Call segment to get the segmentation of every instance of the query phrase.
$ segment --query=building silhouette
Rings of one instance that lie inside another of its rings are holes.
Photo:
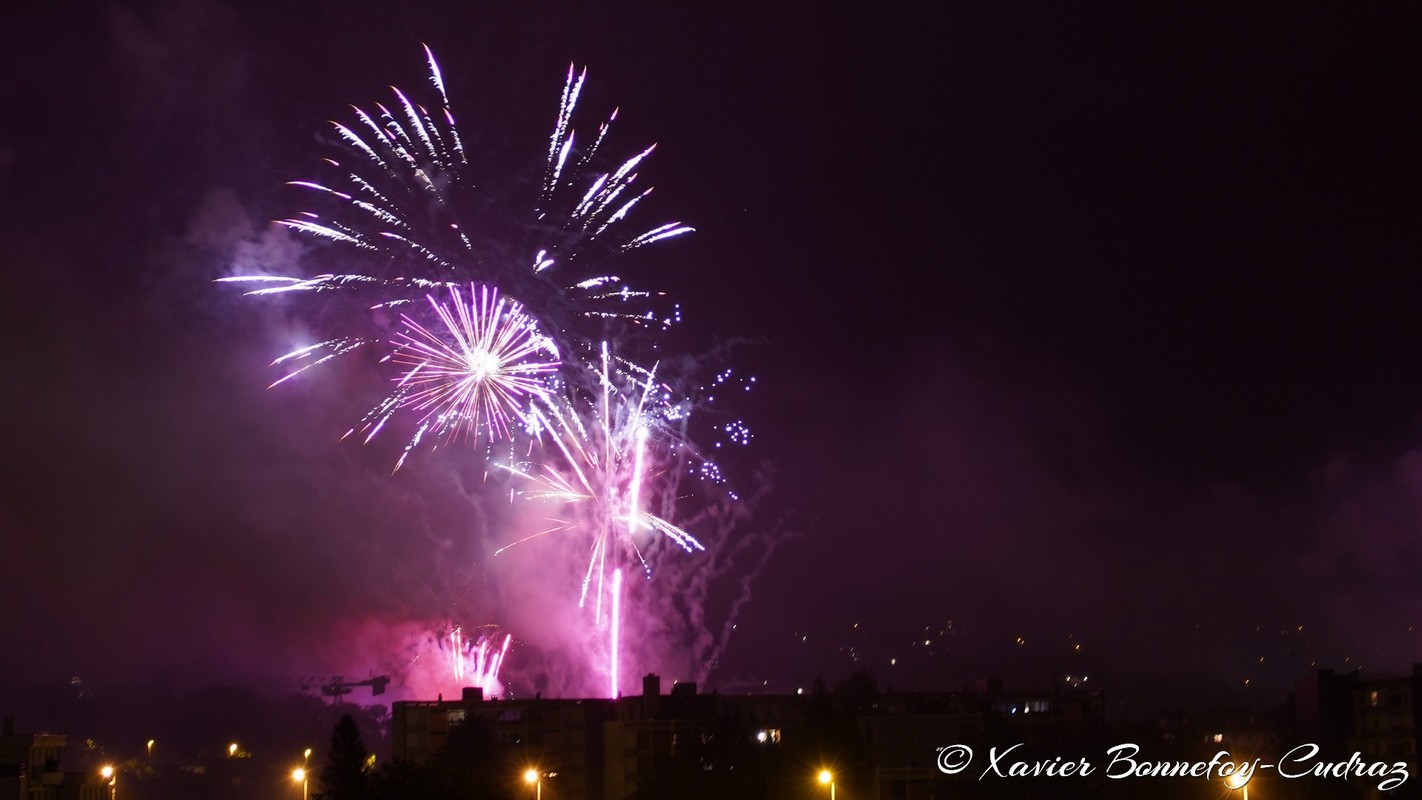
[[[1008,691],[996,680],[959,692],[881,693],[864,674],[826,690],[790,695],[726,695],[698,692],[695,683],[676,683],[664,694],[658,675],[645,676],[641,694],[611,699],[485,699],[477,688],[465,690],[459,699],[394,703],[392,709],[394,759],[425,765],[438,760],[456,738],[474,730],[500,754],[487,762],[513,780],[531,770],[546,797],[606,800],[653,797],[766,797],[807,796],[817,788],[808,784],[820,769],[830,769],[842,797],[923,800],[961,795],[964,777],[946,775],[936,767],[939,749],[960,742],[1011,742],[1053,755],[1070,754],[1097,745],[1105,731],[1105,707],[1103,693],[1068,684],[1041,691]]]

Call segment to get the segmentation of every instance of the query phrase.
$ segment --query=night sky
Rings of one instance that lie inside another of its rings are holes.
[[[301,320],[213,279],[321,258],[320,245],[268,224],[309,204],[284,181],[311,177],[348,105],[386,99],[390,84],[428,92],[420,41],[438,53],[463,134],[496,178],[537,171],[568,61],[589,65],[589,113],[622,107],[612,145],[620,154],[658,142],[645,173],[658,188],[645,220],[685,219],[698,233],[650,249],[628,268],[681,301],[687,320],[672,341],[687,352],[729,351],[723,362],[759,380],[740,408],[756,440],[726,463],[734,484],[759,502],[731,540],[754,543],[711,593],[716,636],[729,600],[751,591],[708,682],[726,691],[789,690],[868,668],[882,687],[952,689],[993,674],[1030,687],[1078,674],[1164,702],[1187,690],[1267,706],[1313,667],[1397,673],[1422,660],[1422,274],[1422,111],[1417,19],[1386,7],[927,4],[877,9],[798,3],[772,11],[734,4],[637,12],[604,4],[254,3],[176,0],[13,10],[0,38],[0,238],[3,243],[5,477],[0,487],[1,675],[9,684],[177,676],[196,683],[253,675],[360,674],[392,659],[376,629],[453,614],[502,622],[521,637],[548,619],[509,608],[520,595],[487,556],[508,503],[447,449],[391,476],[392,447],[339,441],[378,389],[358,366],[339,365],[270,392],[268,367]]]

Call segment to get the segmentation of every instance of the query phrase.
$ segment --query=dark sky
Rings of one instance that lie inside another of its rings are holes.
[[[124,680],[160,672],[201,680],[384,667],[384,631],[453,614],[488,615],[521,635],[549,620],[517,611],[516,579],[486,563],[504,513],[470,466],[443,454],[391,477],[389,451],[337,440],[364,409],[360,371],[337,366],[300,385],[266,392],[269,362],[300,318],[211,282],[224,274],[302,261],[316,245],[268,225],[302,202],[282,182],[310,176],[329,139],[325,122],[388,95],[388,84],[427,91],[420,41],[438,53],[464,135],[495,164],[537,164],[568,61],[589,65],[591,108],[622,107],[614,138],[622,153],[654,140],[655,211],[699,228],[636,265],[685,306],[688,351],[742,341],[726,362],[759,379],[743,410],[757,440],[729,470],[748,494],[769,490],[724,549],[752,542],[710,593],[716,636],[729,598],[751,591],[709,682],[727,689],[789,689],[868,667],[883,686],[952,688],[990,674],[1033,686],[1081,672],[1167,700],[1180,685],[1267,705],[1314,665],[1387,674],[1422,658],[1422,395],[1419,248],[1422,128],[1416,19],[1398,8],[963,4],[836,8],[816,3],[635,12],[602,4],[258,3],[179,0],[22,12],[0,37],[0,242],[4,242],[6,476],[0,496],[5,598],[0,675],[10,680]]]

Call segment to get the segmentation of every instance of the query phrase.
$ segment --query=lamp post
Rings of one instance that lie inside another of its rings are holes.
[[[110,800],[115,800],[116,796],[116,787],[117,773],[115,767],[111,765],[105,765],[100,770],[100,775],[108,784],[110,790],[109,793]]]
[[[818,782],[822,785],[828,785],[830,790],[830,800],[835,800],[836,787],[833,773],[827,769],[821,769],[817,776]]]
[[[1243,771],[1236,771],[1224,779],[1225,786],[1230,790],[1243,789],[1242,800],[1248,800],[1249,796],[1248,785],[1252,776],[1244,774]]]
[[[537,769],[529,768],[524,773],[524,782],[535,785],[536,800],[541,800],[541,774]]]
[[[149,739],[146,746],[148,767],[152,769],[152,762],[153,750],[155,743],[155,739]]]
[[[301,783],[303,794],[303,800],[309,800],[309,796],[308,792],[309,786],[309,775],[306,769],[302,768],[295,768],[291,774],[293,780]]]

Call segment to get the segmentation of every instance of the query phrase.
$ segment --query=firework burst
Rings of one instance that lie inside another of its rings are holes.
[[[595,269],[593,252],[624,252],[692,231],[675,220],[631,233],[623,231],[630,213],[652,190],[638,188],[639,171],[656,146],[645,148],[608,171],[594,168],[617,111],[600,124],[586,149],[577,148],[574,117],[587,73],[569,67],[549,144],[542,183],[523,230],[533,232],[521,249],[504,241],[480,241],[472,231],[501,228],[480,215],[488,208],[466,175],[470,166],[438,64],[427,46],[425,52],[438,103],[434,112],[393,86],[394,103],[352,108],[353,122],[332,124],[344,151],[324,160],[332,175],[326,182],[303,180],[290,184],[324,197],[326,212],[306,211],[279,222],[294,231],[364,253],[370,271],[310,275],[235,275],[220,281],[249,284],[248,295],[358,296],[372,312],[398,308],[402,328],[392,335],[378,313],[366,314],[369,329],[340,332],[288,352],[272,363],[287,370],[274,387],[312,368],[363,349],[380,348],[383,361],[401,367],[396,389],[346,434],[361,432],[368,442],[398,412],[411,409],[420,418],[399,462],[431,432],[475,434],[491,440],[508,436],[521,420],[518,397],[541,397],[542,378],[557,370],[558,353],[579,341],[578,321],[600,320],[661,329],[675,322],[678,311],[660,317],[651,308],[652,292],[631,289],[619,276]],[[491,380],[487,366],[512,364],[517,359],[466,344],[478,338],[477,325],[495,329],[542,353]],[[484,308],[484,293],[464,304],[458,290],[478,283],[508,307]],[[452,299],[448,307],[434,298],[446,291]]]
[[[413,430],[396,465],[397,470],[423,441],[463,438],[488,442],[519,439],[525,462],[502,464],[528,486],[524,496],[559,504],[568,517],[530,538],[560,533],[589,541],[579,603],[610,629],[607,652],[614,693],[618,670],[622,565],[638,564],[651,575],[650,551],[665,541],[691,552],[705,549],[700,541],[670,520],[679,481],[688,474],[718,484],[722,479],[715,463],[697,457],[685,434],[692,404],[652,367],[610,355],[609,339],[630,352],[630,336],[646,336],[677,322],[680,312],[659,313],[655,292],[633,288],[604,266],[609,257],[691,232],[679,220],[632,228],[633,213],[653,192],[641,175],[655,144],[600,168],[616,109],[581,138],[574,125],[587,71],[568,67],[535,198],[529,198],[527,218],[512,227],[488,211],[508,206],[498,194],[492,203],[470,177],[475,168],[457,127],[439,65],[425,47],[436,103],[428,106],[392,86],[393,102],[352,108],[352,120],[332,123],[340,149],[324,160],[329,174],[321,180],[293,181],[290,185],[317,196],[318,207],[278,221],[289,229],[341,248],[358,267],[312,275],[237,275],[221,280],[246,284],[249,295],[290,297],[357,310],[357,314],[320,314],[349,323],[275,359],[283,384],[322,364],[362,350],[378,350],[378,362],[391,371],[392,390],[346,433],[370,441],[398,415],[413,417]],[[456,627],[450,651],[461,680],[469,653],[475,652],[473,673],[495,681],[508,639],[469,650]],[[726,426],[725,433],[748,441],[749,433]]]
[[[431,289],[474,282],[496,285],[520,300],[554,337],[566,334],[575,318],[620,320],[642,326],[665,327],[673,318],[654,313],[649,302],[657,293],[631,288],[617,275],[599,270],[594,253],[623,253],[694,230],[675,220],[643,229],[627,228],[633,209],[653,191],[639,181],[640,171],[656,146],[647,147],[607,171],[594,168],[618,111],[599,124],[589,146],[579,151],[574,121],[586,73],[570,66],[559,103],[538,196],[532,201],[523,244],[480,239],[480,230],[503,230],[467,174],[471,169],[436,60],[426,46],[430,77],[440,101],[435,113],[392,86],[393,104],[375,103],[371,111],[353,106],[351,123],[331,122],[344,151],[323,159],[331,175],[324,181],[302,180],[289,184],[321,196],[326,211],[309,210],[278,222],[296,232],[363,252],[373,269],[360,273],[326,273],[304,278],[268,275],[239,275],[224,280],[256,283],[253,295],[363,291],[373,295],[376,306],[412,302]],[[328,354],[343,355],[357,339],[343,337],[324,344]]]
[[[501,297],[495,288],[471,285],[467,303],[461,291],[451,287],[447,304],[430,295],[427,300],[439,325],[432,330],[406,314],[401,315],[403,326],[393,341],[391,361],[403,368],[394,391],[373,409],[351,433],[361,430],[368,442],[397,411],[407,408],[422,414],[414,434],[401,457],[397,469],[428,432],[450,438],[460,435],[483,436],[490,441],[508,437],[516,426],[526,422],[529,403],[548,400],[552,389],[550,380],[560,365],[557,348],[517,303]]]

